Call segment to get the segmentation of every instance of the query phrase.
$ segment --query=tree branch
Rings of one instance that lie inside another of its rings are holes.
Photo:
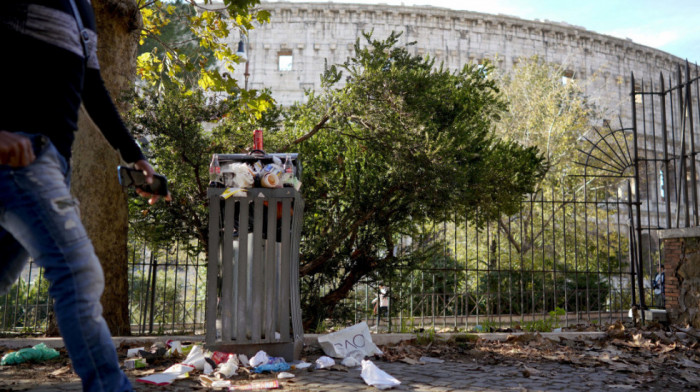
[[[324,126],[330,118],[331,114],[329,113],[324,115],[319,123],[317,123],[311,131],[287,145],[283,147],[280,151],[285,152],[294,145],[301,143],[315,135],[318,131],[324,128]]]
[[[518,253],[521,253],[521,248],[520,244],[516,241],[511,232],[509,227],[506,227],[506,226],[502,219],[498,219],[498,223],[501,230],[506,236],[508,240],[515,248]]]

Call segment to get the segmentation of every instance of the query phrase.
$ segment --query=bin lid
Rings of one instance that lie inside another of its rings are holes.
[[[271,161],[273,157],[279,158],[283,163],[286,158],[288,154],[293,161],[298,160],[298,153],[268,153],[264,155],[235,154],[218,154],[218,158],[220,163],[226,163],[239,162],[252,163],[256,161]]]

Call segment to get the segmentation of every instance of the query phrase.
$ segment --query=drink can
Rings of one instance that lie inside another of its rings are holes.
[[[260,151],[264,150],[263,145],[263,131],[261,130],[255,130],[254,133],[254,149],[256,150],[260,150]]]
[[[124,363],[126,369],[134,369],[145,368],[147,367],[147,363],[146,359],[141,358],[138,358],[134,359],[127,359]]]

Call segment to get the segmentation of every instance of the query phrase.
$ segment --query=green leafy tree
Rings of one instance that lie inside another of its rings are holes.
[[[239,87],[237,80],[231,77],[235,67],[241,60],[235,53],[236,48],[230,46],[231,39],[239,36],[243,37],[258,24],[269,22],[269,12],[255,7],[261,0],[225,0],[221,3],[214,4],[211,0],[205,0],[203,4],[199,4],[193,0],[183,0],[172,3],[156,0],[144,3],[141,12],[144,24],[140,39],[141,51],[137,61],[137,72],[141,79],[158,91],[162,91],[167,84],[173,84],[185,91],[192,91],[197,88],[212,93],[222,93],[225,97],[236,96],[240,109],[258,117],[271,106],[271,100],[268,94],[261,93],[256,90],[245,90]]]
[[[370,34],[365,34],[366,42],[356,42],[354,55],[343,64],[329,67],[322,77],[323,91],[318,95],[310,94],[307,103],[293,107],[286,118],[284,131],[276,142],[299,151],[305,165],[303,182],[306,207],[300,272],[304,276],[305,324],[314,327],[320,320],[333,314],[338,303],[347,296],[361,278],[419,256],[413,253],[403,256],[396,253],[395,248],[401,236],[412,234],[421,223],[451,219],[455,213],[483,222],[498,217],[500,213],[518,211],[523,194],[533,192],[538,181],[545,174],[546,166],[536,147],[525,147],[516,142],[499,140],[490,128],[506,108],[495,83],[488,76],[488,70],[468,65],[454,73],[436,65],[433,60],[412,55],[405,48],[397,46],[398,34],[392,34],[385,40],[373,40]],[[322,285],[326,294],[318,297]]]
[[[255,7],[260,0],[226,0],[221,4],[213,4],[210,0],[200,4],[192,0],[170,3],[157,0],[142,4],[141,12],[145,25],[141,35],[141,53],[138,59],[138,73],[144,83],[128,99],[135,104],[129,114],[129,121],[138,135],[148,142],[149,157],[160,172],[168,177],[173,200],[170,205],[147,206],[141,199],[130,199],[130,220],[132,233],[155,245],[178,239],[200,239],[199,246],[207,247],[207,206],[208,166],[213,153],[237,151],[241,149],[233,142],[242,138],[231,134],[244,131],[248,135],[253,126],[269,124],[268,118],[277,114],[268,91],[243,90],[231,76],[234,67],[240,60],[229,43],[232,37],[245,36],[254,26],[253,22],[264,23],[269,20],[269,12]],[[202,124],[229,123],[223,131],[206,131]]]

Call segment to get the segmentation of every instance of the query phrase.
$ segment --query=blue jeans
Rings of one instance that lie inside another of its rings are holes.
[[[102,316],[102,307],[99,301],[104,289],[103,272],[90,241],[80,220],[77,201],[71,196],[69,189],[69,166],[46,137],[39,135],[24,135],[32,139],[37,159],[28,167],[16,168],[0,165],[0,268],[0,294],[7,291],[19,275],[29,256],[40,266],[44,268],[44,275],[50,283],[49,292],[54,301],[54,309],[61,334],[72,361],[74,370],[81,378],[84,391],[131,391],[132,387],[128,379],[120,369],[116,351],[106,323]]]

